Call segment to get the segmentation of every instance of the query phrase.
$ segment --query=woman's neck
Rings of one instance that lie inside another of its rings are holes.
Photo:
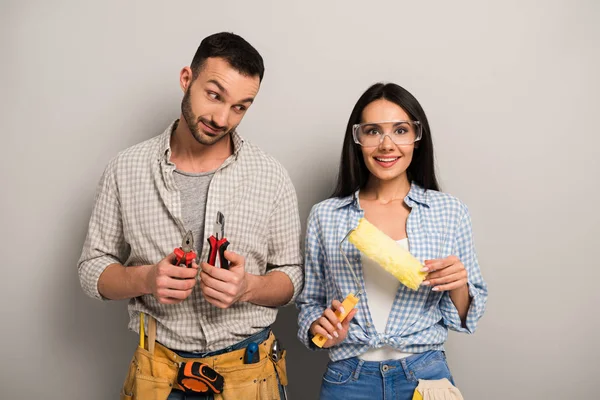
[[[405,173],[401,176],[392,180],[381,180],[371,176],[365,188],[360,191],[360,198],[367,200],[376,201],[382,204],[387,204],[393,201],[400,200],[404,200],[409,191],[411,185]]]

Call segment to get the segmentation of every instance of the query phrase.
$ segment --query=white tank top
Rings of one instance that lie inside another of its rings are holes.
[[[364,280],[367,297],[367,306],[370,312],[375,329],[379,333],[385,333],[388,319],[395,297],[401,283],[372,259],[361,253]],[[392,359],[399,359],[407,357],[412,353],[405,353],[386,345],[382,347],[370,349],[357,357],[366,361],[380,361]],[[403,239],[396,242],[408,250],[408,239]]]

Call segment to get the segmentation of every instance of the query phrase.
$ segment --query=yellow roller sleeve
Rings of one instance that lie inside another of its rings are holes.
[[[416,258],[392,239],[379,230],[364,218],[360,218],[357,228],[349,235],[348,240],[362,252],[398,279],[404,285],[416,291],[427,274],[420,271],[423,266]]]

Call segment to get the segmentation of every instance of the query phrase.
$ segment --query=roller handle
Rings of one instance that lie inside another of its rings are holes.
[[[335,314],[340,322],[344,320],[350,311],[355,307],[359,300],[354,294],[350,293],[344,300],[342,303],[342,306],[344,310],[343,314],[339,312],[339,310],[335,311]],[[325,344],[328,339],[325,335],[317,334],[313,336],[312,341],[314,344],[320,348]]]

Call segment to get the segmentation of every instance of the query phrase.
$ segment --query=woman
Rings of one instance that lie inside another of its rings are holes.
[[[308,222],[305,253],[305,287],[297,302],[299,309],[299,337],[308,348],[317,349],[310,339],[320,333],[328,338],[323,347],[329,350],[330,360],[322,382],[320,399],[411,399],[419,379],[431,380],[445,378],[454,383],[442,349],[449,329],[472,334],[485,308],[487,289],[480,272],[473,243],[470,217],[466,206],[452,196],[439,192],[434,170],[433,145],[426,116],[418,101],[399,85],[378,83],[369,88],[359,99],[350,116],[344,141],[337,185],[333,196],[313,207]],[[409,289],[343,239],[355,227],[362,216],[409,251],[423,263],[427,276],[417,292]],[[357,305],[341,324],[333,313],[341,308],[340,299],[364,289]],[[340,249],[340,243],[349,263],[345,262]],[[356,284],[350,267],[358,278]]]

